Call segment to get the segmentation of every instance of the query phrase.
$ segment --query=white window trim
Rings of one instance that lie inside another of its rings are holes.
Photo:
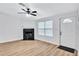
[[[42,22],[44,22],[44,28],[39,28],[37,30],[38,35],[41,36],[42,36],[46,37],[44,36],[49,37],[53,37],[53,21],[51,20],[46,20],[44,21],[40,21],[37,23]],[[45,22],[47,21],[52,21],[52,28],[49,28],[45,28]],[[51,30],[52,29],[52,36],[50,36],[46,35],[46,31],[47,29]],[[44,35],[40,35],[38,31],[41,30],[43,30],[44,29]],[[38,25],[36,26],[38,27]]]

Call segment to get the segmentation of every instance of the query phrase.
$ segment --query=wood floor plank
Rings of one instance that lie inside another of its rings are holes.
[[[76,54],[72,53],[71,53],[67,51],[62,50],[58,48],[57,47],[59,46],[46,42],[45,42],[38,40],[31,40],[33,41],[29,40],[31,41],[27,40],[22,41],[24,40],[19,40],[17,41],[12,42],[0,43],[0,56],[73,56]]]

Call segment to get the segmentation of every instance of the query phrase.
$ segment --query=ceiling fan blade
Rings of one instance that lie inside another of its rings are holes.
[[[27,12],[29,15],[30,11],[28,10],[26,11],[26,10],[22,8],[23,11]]]
[[[18,12],[18,14],[27,14],[24,12]]]
[[[26,10],[22,8],[23,11],[28,12]]]
[[[25,7],[25,4],[21,3],[18,4]]]
[[[31,15],[36,16],[38,15],[34,14],[30,13],[32,14]]]
[[[32,13],[37,13],[37,11],[32,11]]]

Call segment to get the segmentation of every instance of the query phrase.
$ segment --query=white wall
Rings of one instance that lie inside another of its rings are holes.
[[[79,52],[79,10],[78,8],[77,15],[76,26],[76,40],[77,38],[76,43],[76,48]]]
[[[21,37],[23,40],[23,29],[26,28],[26,29],[29,28],[30,29],[31,28],[35,28],[35,21],[26,19],[27,20],[21,20],[20,22],[21,26],[20,26],[22,30],[21,31]]]
[[[0,14],[0,43],[5,42],[12,41],[19,40],[23,38],[23,34],[22,36],[23,32],[23,28],[33,28],[34,26],[33,22],[31,21],[27,21],[27,17],[26,20],[21,19],[7,14]]]
[[[53,38],[46,37],[40,36],[37,34],[37,26],[36,24],[35,31],[36,29],[35,35],[36,33],[35,37],[36,39],[46,41],[56,44],[58,44],[59,46],[60,42],[60,37],[59,33],[60,29],[59,24],[59,19],[62,17],[67,17],[67,18],[72,16],[76,16],[77,14],[75,9],[74,11],[73,11],[66,13],[61,14],[49,17],[42,18],[38,20],[38,21],[43,20],[51,19],[53,22]],[[37,20],[36,23],[37,24]],[[75,36],[73,37],[75,38]],[[76,39],[74,39],[74,40],[75,40]]]
[[[77,25],[76,23],[76,40],[77,38],[76,42],[76,44],[77,42],[76,47],[79,52],[79,19],[77,20],[76,21]]]
[[[18,29],[19,31],[19,20],[17,20],[17,18],[12,17],[8,15],[1,15],[0,13],[0,42],[5,42],[9,40],[12,41],[10,40],[15,40],[19,38],[18,36],[19,32]]]
[[[35,22],[31,20],[25,20],[23,21],[22,19],[22,28],[34,28],[35,24],[34,25]]]

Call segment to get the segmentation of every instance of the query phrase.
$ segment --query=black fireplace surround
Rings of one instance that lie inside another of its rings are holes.
[[[34,29],[23,29],[23,40],[34,40]]]

